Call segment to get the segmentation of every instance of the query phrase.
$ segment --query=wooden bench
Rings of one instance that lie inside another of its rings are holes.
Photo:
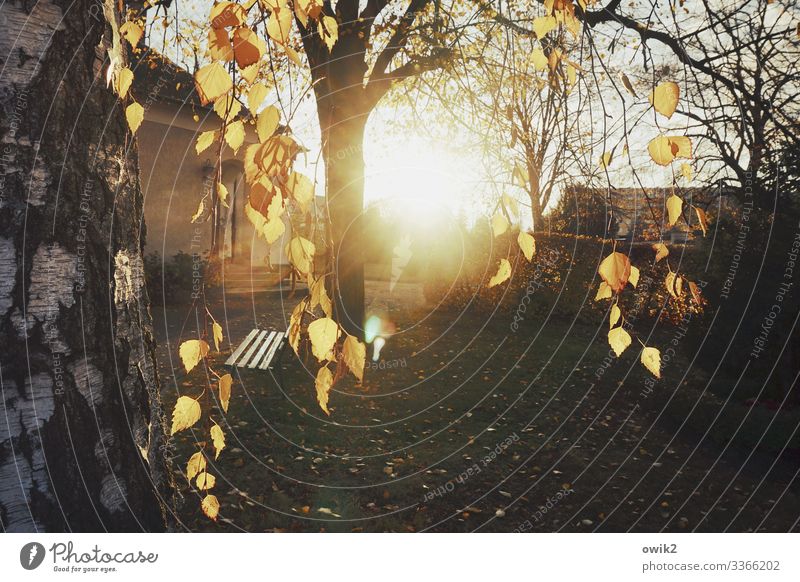
[[[286,344],[288,331],[264,330],[256,328],[251,331],[244,340],[233,352],[225,363],[228,367],[258,370],[265,370],[272,369],[279,361]]]

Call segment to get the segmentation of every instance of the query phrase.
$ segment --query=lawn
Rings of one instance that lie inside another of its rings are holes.
[[[196,494],[181,471],[201,434],[187,430],[176,437],[176,480],[184,497],[177,527],[195,531],[655,531],[790,530],[800,507],[791,452],[762,450],[736,444],[745,432],[735,430],[748,409],[731,403],[724,427],[714,418],[721,405],[704,389],[706,377],[691,367],[691,356],[678,351],[666,367],[662,381],[652,384],[632,353],[619,360],[607,359],[606,322],[587,317],[525,321],[513,332],[508,316],[431,309],[413,284],[405,287],[399,300],[386,304],[399,328],[381,353],[381,363],[368,369],[362,386],[346,380],[331,396],[331,417],[326,417],[315,401],[312,372],[288,348],[283,357],[282,387],[270,373],[243,372],[236,379],[224,425],[228,444],[211,471],[218,476],[215,492],[222,504],[220,521],[212,523],[201,514]],[[279,327],[294,302],[276,292],[229,296],[215,310],[227,314],[228,332],[235,344],[254,323]],[[177,338],[189,308],[181,307],[155,313],[166,408],[170,410],[179,390],[197,391],[201,376],[175,373]]]

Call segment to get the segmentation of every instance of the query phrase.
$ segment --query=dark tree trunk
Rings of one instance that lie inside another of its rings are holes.
[[[363,336],[365,314],[364,269],[363,211],[364,203],[364,169],[363,144],[366,114],[341,117],[335,114],[328,126],[323,126],[323,134],[326,138],[325,154],[328,209],[331,223],[331,237],[334,247],[334,266],[337,284],[335,291],[336,317],[347,332],[358,337]],[[334,112],[338,109],[334,104]]]
[[[364,59],[367,38],[350,29],[355,27],[361,30],[366,24],[355,22],[340,25],[339,38],[330,53],[314,34],[303,37],[313,76],[318,115],[322,134],[323,156],[326,168],[326,195],[331,227],[330,237],[333,244],[333,256],[336,285],[334,289],[335,317],[347,332],[362,338],[365,317],[364,298],[364,247],[362,218],[364,203],[364,133],[367,120],[377,100],[369,95],[362,83],[367,69]]]
[[[173,483],[166,453],[165,423],[159,395],[151,320],[142,267],[142,205],[136,150],[126,126],[123,106],[104,82],[110,54],[122,60],[116,2],[43,0],[0,4],[4,29],[0,39],[4,70],[0,79],[2,154],[0,217],[0,372],[2,407],[0,426],[0,520],[5,531],[163,530],[169,519]]]

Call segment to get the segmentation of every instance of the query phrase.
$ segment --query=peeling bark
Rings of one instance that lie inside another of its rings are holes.
[[[159,395],[149,303],[143,281],[141,228],[142,202],[135,146],[125,124],[124,108],[104,83],[109,51],[121,55],[115,2],[45,0],[0,3],[5,28],[0,41],[0,233],[0,400],[0,523],[4,531],[113,531],[162,530],[172,522],[173,486],[166,445],[166,422]]]

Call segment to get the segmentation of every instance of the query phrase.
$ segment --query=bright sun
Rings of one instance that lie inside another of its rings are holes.
[[[413,218],[416,225],[423,228],[434,224],[445,216],[472,215],[471,209],[479,182],[475,171],[474,160],[453,150],[451,145],[426,138],[408,136],[389,145],[368,142],[365,154],[366,163],[365,190],[366,204],[380,202],[392,212],[398,212]]]

